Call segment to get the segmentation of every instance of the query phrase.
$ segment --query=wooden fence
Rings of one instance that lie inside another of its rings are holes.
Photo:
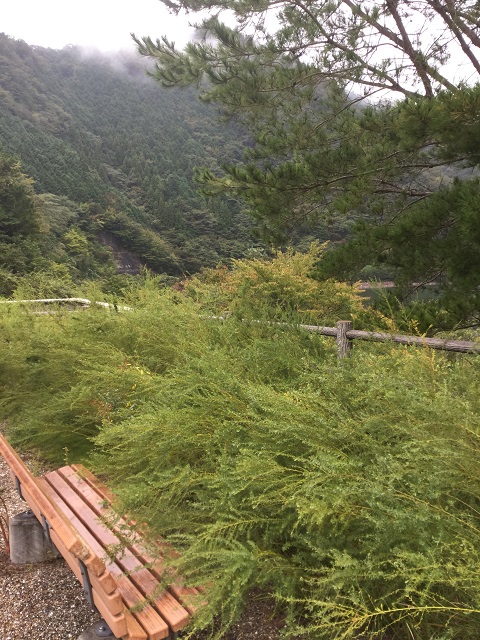
[[[411,346],[421,346],[439,350],[461,353],[480,354],[480,343],[476,342],[436,338],[431,338],[355,330],[353,328],[353,323],[349,321],[338,321],[335,327],[325,327],[313,325],[298,325],[303,329],[315,333],[336,338],[338,358],[342,359],[350,356],[353,348],[353,340],[362,340],[380,342],[391,342]],[[77,298],[68,298],[58,299],[16,300],[0,301],[4,303],[33,303],[48,304],[54,303],[79,305],[85,308],[94,304],[105,308],[126,311],[134,310],[129,307],[112,305],[108,303],[95,301],[93,304],[89,299]],[[210,316],[210,319],[225,320],[225,317],[216,317]],[[277,323],[281,325],[285,323]]]
[[[432,349],[462,353],[480,354],[480,343],[468,341],[460,341],[448,339],[422,337],[363,331],[353,329],[353,323],[349,321],[338,321],[335,327],[324,327],[312,325],[299,325],[306,330],[328,336],[336,337],[338,358],[350,357],[353,346],[353,340],[361,340],[381,342],[392,342],[405,345],[428,347]]]

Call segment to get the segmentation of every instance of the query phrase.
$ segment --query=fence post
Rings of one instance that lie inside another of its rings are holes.
[[[347,331],[353,329],[353,323],[350,321],[340,321],[336,323],[337,333],[336,341],[337,345],[337,353],[338,359],[343,359],[350,356],[353,345],[353,341],[348,339],[346,335]]]

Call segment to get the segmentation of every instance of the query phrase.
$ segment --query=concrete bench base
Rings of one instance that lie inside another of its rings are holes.
[[[10,555],[10,559],[13,564],[27,564],[47,561],[61,556],[53,545],[49,543],[44,533],[44,530],[34,514],[30,509],[11,518],[9,524]]]

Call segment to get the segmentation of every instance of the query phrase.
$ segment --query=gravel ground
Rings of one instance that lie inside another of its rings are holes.
[[[5,543],[0,532],[0,640],[58,640],[77,639],[81,632],[99,619],[98,613],[92,610],[87,602],[82,587],[62,558],[35,565],[12,565],[8,556]],[[279,640],[279,632],[282,626],[282,620],[272,615],[272,608],[265,599],[252,598],[242,619],[224,636],[224,640]],[[8,466],[0,455],[0,495],[5,502],[9,517],[26,510],[26,505],[18,497],[8,472]],[[39,469],[36,460],[26,457],[26,464],[35,467],[35,474],[40,474],[46,470]],[[201,633],[191,640],[207,640],[208,634]],[[0,502],[0,516],[6,515]]]

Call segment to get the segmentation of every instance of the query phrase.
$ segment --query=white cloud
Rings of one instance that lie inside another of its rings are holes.
[[[13,37],[24,40],[29,44],[59,49],[69,44],[79,45],[98,48],[103,51],[108,51],[135,47],[129,33],[134,32],[137,36],[150,35],[153,39],[165,34],[179,44],[184,44],[189,38],[192,32],[188,25],[189,19],[183,15],[175,16],[171,15],[159,0],[83,0],[79,3],[62,0],[17,0],[13,2],[6,2],[1,11],[0,30]]]

